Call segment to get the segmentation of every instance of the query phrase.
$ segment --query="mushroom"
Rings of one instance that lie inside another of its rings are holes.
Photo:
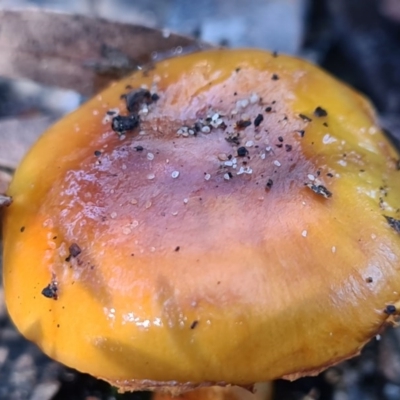
[[[219,386],[201,387],[187,392],[181,393],[178,397],[165,392],[155,392],[152,397],[152,400],[268,400],[272,399],[272,382],[266,382],[264,383],[259,383],[253,386],[252,391],[236,386],[227,386],[223,387]]]
[[[276,378],[294,379],[315,373],[357,354],[367,342],[395,319],[400,285],[400,184],[397,152],[378,127],[371,106],[362,96],[311,64],[296,58],[255,50],[212,50],[159,62],[152,70],[140,71],[108,88],[48,130],[30,151],[17,170],[7,194],[14,200],[4,212],[4,285],[8,311],[17,328],[49,356],[69,366],[108,381],[122,390],[161,390],[179,393],[197,387],[232,384],[245,387]]]

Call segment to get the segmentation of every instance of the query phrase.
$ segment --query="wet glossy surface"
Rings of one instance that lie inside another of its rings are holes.
[[[386,305],[398,301],[400,237],[384,216],[399,218],[400,188],[397,155],[377,127],[368,104],[349,89],[303,61],[256,51],[214,51],[164,62],[144,74],[140,73],[113,86],[53,127],[40,139],[17,171],[9,192],[15,202],[6,210],[4,230],[4,280],[9,312],[18,328],[49,355],[73,367],[127,387],[140,387],[138,380],[187,382],[226,382],[245,384],[288,375],[293,377],[318,370],[355,353],[380,329],[388,317],[384,312]],[[125,102],[119,96],[145,84],[161,98],[149,106],[141,106],[141,127],[120,137],[111,128],[111,118],[106,111],[117,109],[126,116]],[[43,296],[40,292],[52,282],[57,286],[56,300]],[[79,253],[72,256],[71,245],[79,246]]]

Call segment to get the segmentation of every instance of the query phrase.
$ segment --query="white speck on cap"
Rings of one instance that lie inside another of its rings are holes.
[[[179,171],[174,171],[171,173],[171,177],[175,179],[179,177],[180,174]]]
[[[252,174],[252,172],[253,172],[251,168],[247,166],[245,167],[241,166],[239,170],[236,174],[238,175],[245,174]]]
[[[238,100],[236,103],[236,108],[246,108],[249,104],[249,100],[245,99],[241,100]]]
[[[302,236],[305,237],[307,237],[308,232],[306,231],[308,230],[303,230],[302,232]]]
[[[128,226],[124,226],[126,227],[123,227],[122,231],[124,235],[128,235],[132,232],[130,228]]]
[[[259,97],[256,93],[252,93],[250,97],[250,99],[249,99],[251,104],[254,104],[259,101]]]
[[[372,135],[376,134],[379,130],[376,128],[378,127],[372,126],[368,129],[368,133],[371,135]]]
[[[324,135],[322,140],[323,144],[329,144],[337,141],[337,139],[333,137],[328,133]]]
[[[145,106],[143,106],[143,108],[139,110],[139,114],[146,115],[149,113],[149,109]]]

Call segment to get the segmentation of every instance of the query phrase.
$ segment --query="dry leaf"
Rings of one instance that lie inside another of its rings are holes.
[[[2,207],[9,206],[12,202],[12,201],[11,197],[3,195],[0,195],[0,207]]]
[[[0,167],[10,170],[15,169],[28,150],[41,134],[43,132],[54,122],[54,119],[44,116],[35,116],[37,117],[0,119]]]
[[[151,62],[155,53],[171,56],[175,53],[194,51],[210,46],[199,42],[194,39],[142,26],[125,24],[75,15],[32,10],[16,11],[0,11],[0,76],[15,78],[27,78],[43,84],[72,89],[85,95],[92,95],[111,81],[124,75],[141,65]]]
[[[38,138],[54,121],[54,119],[46,116],[35,116],[33,117],[0,119],[0,194],[5,193],[11,180],[12,176],[11,171],[15,169],[26,153],[32,145]],[[9,204],[6,198],[0,196],[0,208]]]

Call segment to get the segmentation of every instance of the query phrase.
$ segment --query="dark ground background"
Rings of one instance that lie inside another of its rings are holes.
[[[0,0],[0,8],[37,6],[167,29],[190,35],[212,43],[235,47],[252,46],[298,55],[310,59],[363,92],[371,98],[377,109],[383,126],[398,147],[400,136],[400,0],[154,0],[82,0],[56,1]],[[128,399],[149,400],[149,394],[142,393],[119,395],[106,384],[88,376],[66,368],[48,359],[33,345],[25,341],[14,329],[7,315],[0,286],[0,400],[67,400]],[[317,377],[302,379],[296,382],[279,381],[275,383],[275,400],[400,400],[400,330],[392,329],[366,346],[361,356],[330,369]],[[0,78],[0,128],[26,116],[38,116],[48,123],[76,107],[82,99],[77,93],[38,86],[30,82],[15,82]]]

